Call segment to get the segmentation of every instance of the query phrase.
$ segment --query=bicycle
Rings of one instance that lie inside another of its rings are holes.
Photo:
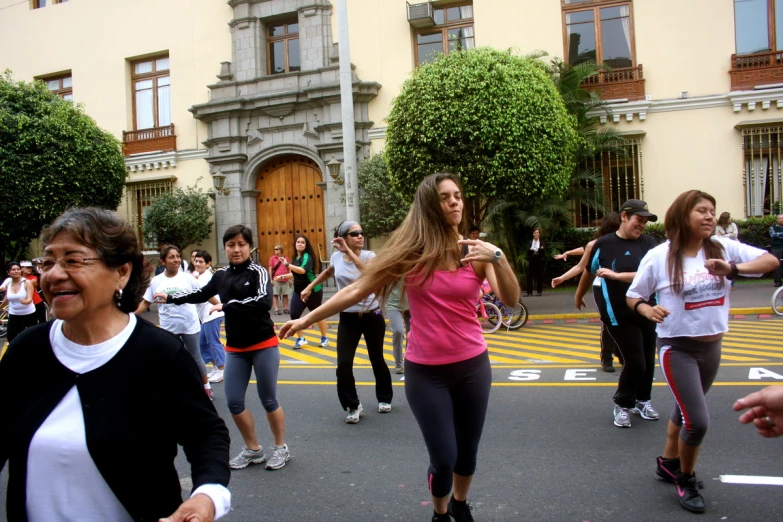
[[[505,305],[494,293],[490,292],[485,294],[482,298],[485,301],[495,305],[500,310],[502,319],[502,325],[509,330],[516,330],[521,328],[527,323],[528,317],[528,312],[526,307],[520,297],[516,306],[510,307]]]
[[[6,337],[8,329],[8,308],[6,307],[0,310],[0,337]]]
[[[483,299],[479,299],[476,304],[476,314],[478,322],[479,322],[484,333],[492,333],[498,330],[502,323],[502,318],[500,310],[496,305]]]
[[[779,316],[783,316],[783,286],[776,288],[773,294],[771,300],[772,308],[775,314]]]

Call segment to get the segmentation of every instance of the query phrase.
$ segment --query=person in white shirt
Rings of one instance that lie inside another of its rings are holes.
[[[159,303],[158,308],[160,327],[180,337],[199,368],[205,391],[211,400],[215,399],[207,375],[206,367],[201,357],[199,344],[200,322],[195,305],[187,305],[181,306]],[[161,249],[160,258],[165,262],[165,271],[152,279],[135,313],[140,314],[147,310],[154,301],[153,295],[157,293],[173,294],[201,289],[195,278],[185,271],[181,270],[182,264],[179,248],[173,245],[166,245]],[[218,303],[217,299],[211,297],[210,301],[213,305]]]
[[[133,314],[149,280],[134,229],[109,210],[75,207],[56,219],[42,234],[39,242],[44,249],[41,284],[56,320],[26,329],[10,346],[0,362],[0,380],[16,392],[15,399],[0,402],[0,471],[8,461],[7,519],[37,522],[158,520],[166,516],[174,520],[214,520],[230,511],[229,432],[200,386],[196,366],[179,339]],[[193,492],[183,504],[180,476],[173,463],[180,445],[189,459]]]
[[[205,364],[213,363],[213,370],[207,374],[209,383],[219,383],[223,381],[223,374],[226,357],[224,348],[220,340],[220,330],[226,313],[220,311],[209,313],[213,306],[210,302],[206,302],[196,305],[201,323],[201,329],[199,339],[201,357]],[[202,289],[212,278],[213,273],[211,264],[212,260],[211,254],[204,249],[196,253],[192,260],[191,265],[195,267],[195,273],[199,285]],[[215,296],[219,303],[219,297]]]
[[[626,294],[628,307],[656,324],[660,366],[675,399],[675,406],[669,421],[663,455],[657,458],[657,476],[676,484],[679,501],[684,509],[697,513],[705,512],[705,505],[694,470],[709,421],[705,396],[718,372],[722,337],[728,328],[730,286],[728,282],[739,274],[757,276],[770,271],[778,266],[778,260],[766,251],[725,238],[711,238],[715,222],[715,199],[702,191],[690,190],[677,197],[667,212],[665,219],[667,242],[652,249],[645,255]]]

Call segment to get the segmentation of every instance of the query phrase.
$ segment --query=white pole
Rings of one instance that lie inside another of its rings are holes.
[[[346,207],[346,219],[360,222],[357,167],[354,109],[352,90],[352,80],[348,28],[347,0],[337,0],[337,9],[341,102],[344,166],[344,180]]]

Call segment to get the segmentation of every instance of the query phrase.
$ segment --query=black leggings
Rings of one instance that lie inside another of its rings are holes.
[[[27,328],[36,325],[38,321],[36,313],[24,315],[8,315],[8,320],[7,341],[10,343],[23,331]]]
[[[608,332],[606,324],[602,321],[601,325],[600,348],[600,360],[602,364],[605,362],[612,363],[614,355],[617,355],[621,365],[623,361],[616,342]],[[593,285],[593,290],[594,300],[599,308],[604,301],[603,296],[600,295],[602,287]]]
[[[291,294],[290,305],[290,316],[292,320],[299,319],[306,308],[312,311],[318,308],[322,304],[323,290],[319,290],[319,291],[311,293],[306,302],[301,300],[300,292],[295,291]]]
[[[429,453],[430,463],[428,474],[428,484],[433,497],[442,498],[451,492],[454,473],[465,477],[472,476],[476,470],[477,453],[487,411],[492,379],[488,351],[467,360],[445,365],[424,365],[405,360],[405,393],[413,414],[419,425]]]
[[[360,403],[356,389],[353,371],[353,363],[357,348],[362,335],[364,336],[368,354],[376,381],[376,397],[378,402],[391,403],[393,395],[391,375],[383,356],[383,344],[386,327],[385,320],[379,309],[363,313],[341,312],[337,332],[337,366],[336,373],[338,398],[343,409],[356,409]]]
[[[606,325],[607,331],[615,341],[623,358],[624,364],[619,378],[618,387],[614,397],[614,402],[618,405],[625,408],[633,408],[636,401],[646,401],[650,400],[655,367],[656,331],[654,323],[641,316],[633,316],[622,320],[618,326]]]
[[[46,315],[46,306],[43,301],[35,305],[36,309],[36,313],[37,319],[39,323],[45,323],[47,322]]]

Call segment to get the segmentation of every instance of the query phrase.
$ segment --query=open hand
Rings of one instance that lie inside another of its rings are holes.
[[[309,325],[304,321],[304,318],[299,318],[301,319],[287,321],[280,329],[278,333],[278,339],[285,339],[292,336],[297,332],[305,328]]]
[[[210,316],[213,313],[220,312],[222,311],[222,307],[223,305],[224,304],[220,303],[219,304],[212,306],[209,312]]]
[[[740,416],[739,421],[744,424],[753,423],[762,437],[770,438],[783,435],[783,387],[769,386],[740,399],[732,406],[735,411],[739,411],[750,408]]]

